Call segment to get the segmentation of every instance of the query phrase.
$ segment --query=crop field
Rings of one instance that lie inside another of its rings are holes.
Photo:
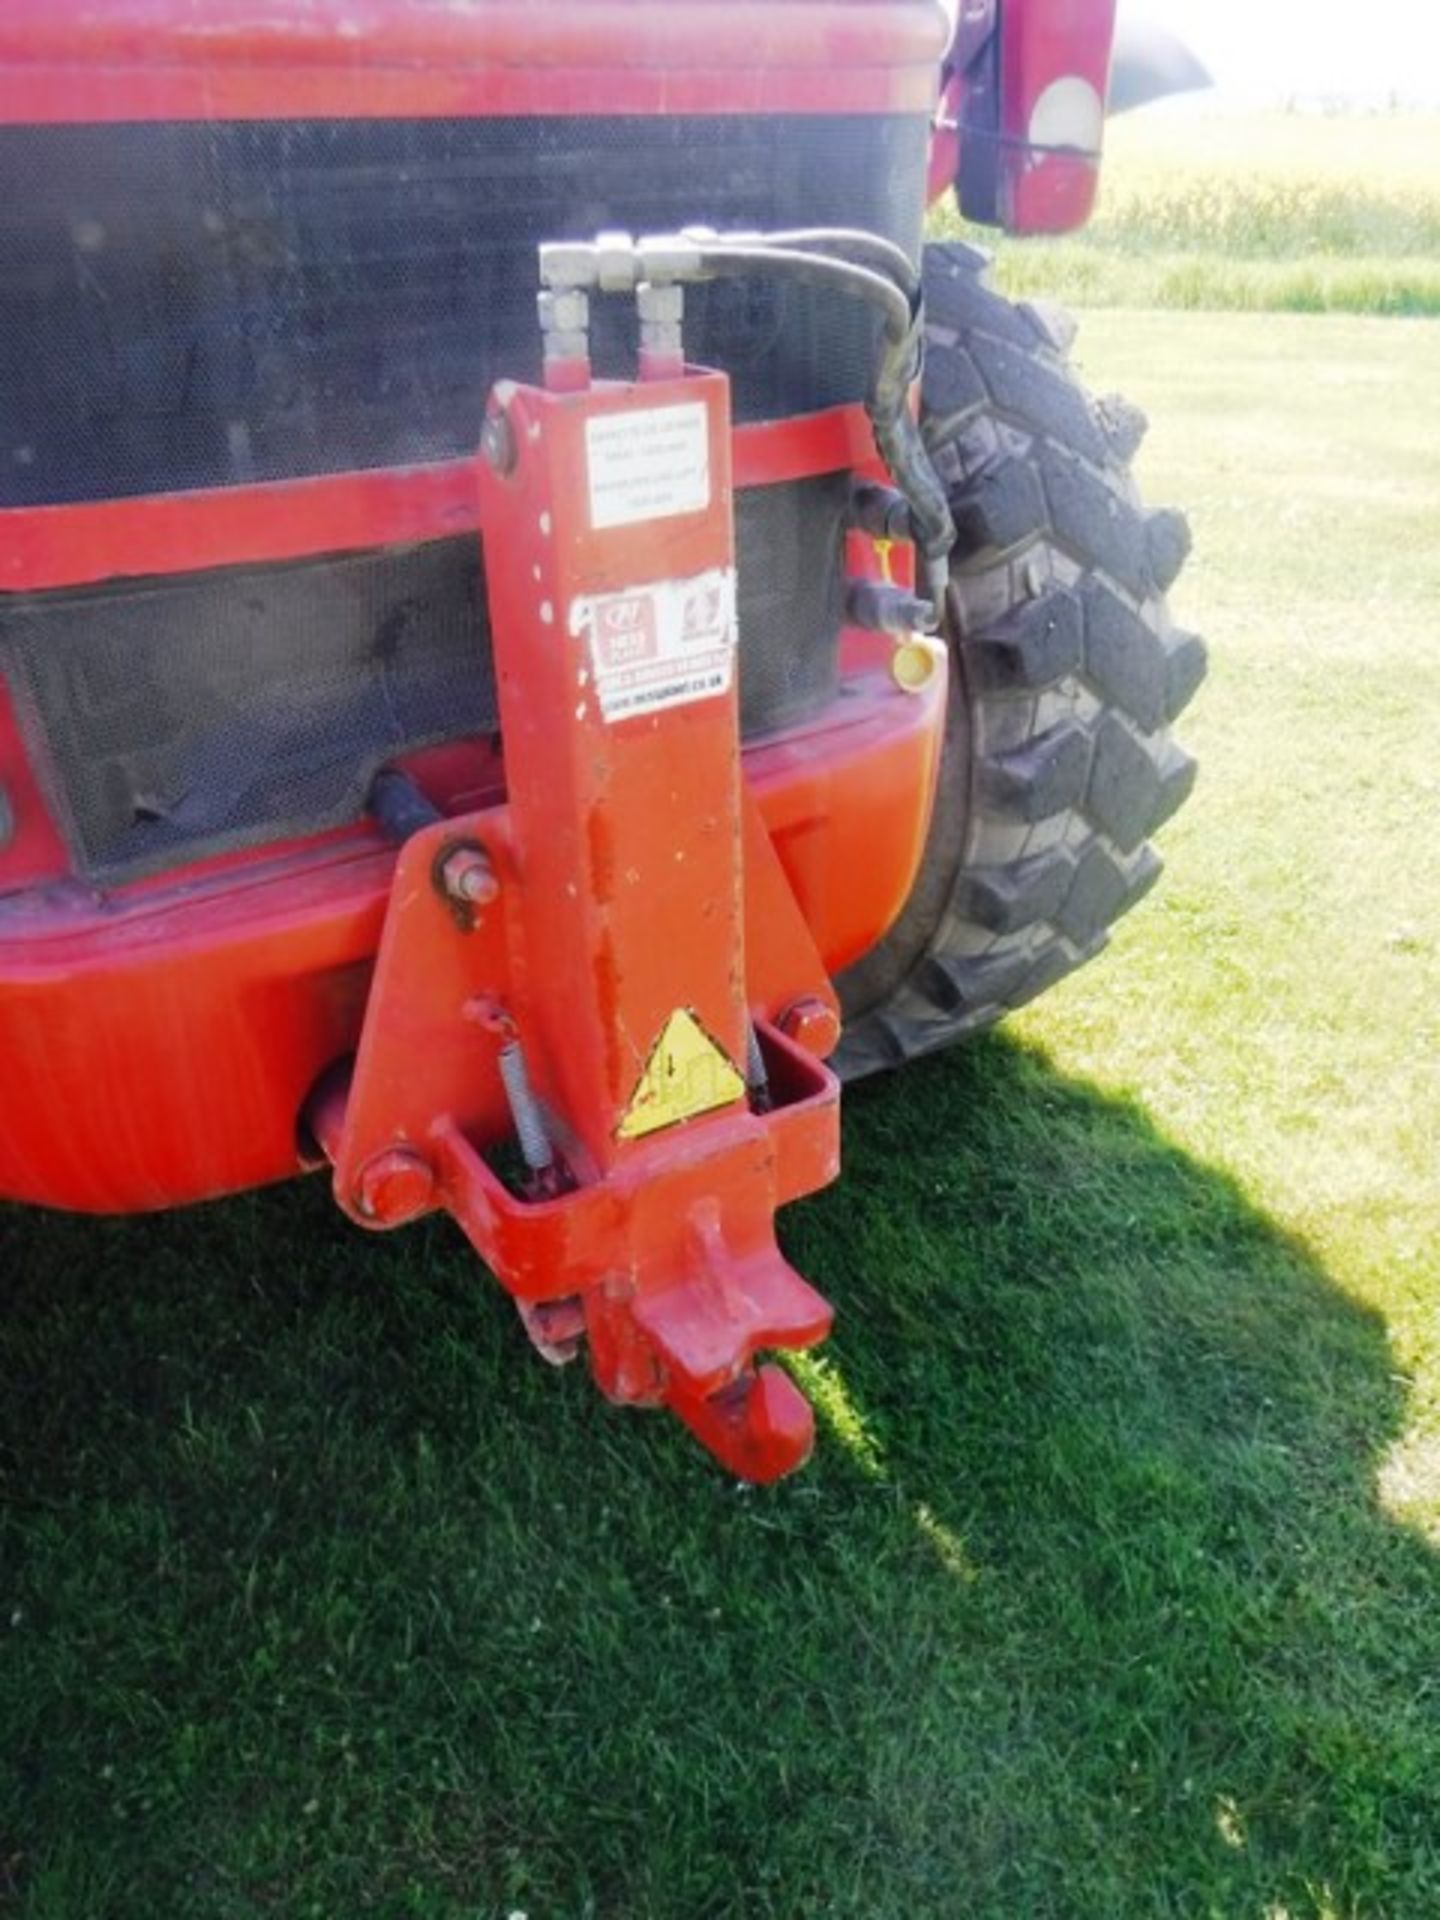
[[[1125,310],[1086,315],[1076,353],[1095,387],[1124,387],[1154,419],[1140,466],[1149,498],[1188,507],[1197,538],[1176,611],[1210,638],[1213,673],[1181,729],[1203,765],[1195,800],[1162,836],[1170,871],[1100,962],[978,1044],[848,1094],[844,1183],[784,1216],[786,1251],[838,1304],[835,1338],[798,1369],[821,1410],[817,1460],[767,1492],[729,1484],[674,1424],[603,1406],[579,1368],[556,1374],[535,1361],[507,1304],[443,1223],[380,1239],[349,1229],[317,1180],[159,1220],[97,1222],[0,1209],[0,1911],[28,1920],[1311,1920],[1432,1920],[1440,1911],[1440,861],[1440,327],[1423,319]]]
[[[1013,294],[1042,294],[1081,305],[1440,315],[1440,113],[1225,113],[1198,103],[1123,116],[1110,124],[1098,217],[1079,236],[1048,242],[999,240],[995,244],[999,279]],[[939,218],[941,230],[958,231],[952,215]]]

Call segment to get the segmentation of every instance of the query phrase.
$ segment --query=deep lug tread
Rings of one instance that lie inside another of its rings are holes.
[[[973,359],[996,406],[1013,419],[1068,446],[1097,463],[1104,461],[1106,444],[1083,393],[1065,373],[1004,342],[980,338],[973,345]]]
[[[993,934],[1006,935],[1054,917],[1069,890],[1075,868],[1072,859],[1062,850],[1053,850],[1033,857],[993,868],[975,868],[963,877],[957,901],[966,917]]]
[[[1145,731],[1154,731],[1165,723],[1167,694],[1167,661],[1164,649],[1151,626],[1099,580],[1091,580],[1084,590],[1085,672],[1090,684],[1106,701],[1124,711]]]
[[[1159,791],[1147,830],[1154,833],[1170,819],[1193,793],[1198,773],[1198,762],[1174,741],[1167,741],[1159,759]]]
[[[986,1008],[996,1003],[1009,1004],[1011,994],[1019,991],[1032,968],[1031,959],[1023,952],[1004,950],[996,953],[966,957],[936,953],[925,964],[920,983],[942,1012],[953,1015],[983,1014]]]
[[[1112,393],[1099,397],[1094,406],[1096,420],[1114,459],[1122,465],[1130,465],[1149,431],[1149,419],[1144,410],[1124,396]]]
[[[1146,845],[1127,866],[1103,840],[1092,843],[1077,865],[1075,879],[1056,921],[1061,931],[1076,944],[1088,945],[1151,889],[1162,869],[1162,862],[1153,849]]]
[[[936,1049],[1025,1004],[1104,948],[1112,925],[1154,885],[1162,864],[1146,837],[1181,804],[1194,782],[1195,765],[1166,732],[1204,677],[1205,648],[1197,636],[1170,627],[1161,598],[1189,551],[1184,516],[1140,507],[1127,468],[1147,428],[1142,410],[1111,395],[1090,403],[1064,366],[1072,330],[1040,305],[1012,306],[981,283],[983,256],[965,245],[929,247],[925,267],[930,343],[921,427],[950,492],[959,530],[948,598],[959,726],[947,753],[921,881],[896,930],[840,982],[849,1021],[837,1060],[847,1077]]]
[[[1009,456],[989,466],[952,495],[951,504],[956,527],[958,553],[968,558],[993,550],[1005,551],[1034,538],[1044,530],[1047,518],[1045,494],[1038,474],[1032,462]]]
[[[967,679],[974,690],[984,693],[1038,692],[1078,669],[1083,655],[1083,616],[1079,600],[1071,591],[1057,587],[1020,606],[984,630],[959,642]]]
[[[950,330],[972,335],[981,333],[1013,341],[1022,348],[1034,345],[1032,328],[1020,309],[984,285],[979,273],[970,262],[948,264],[933,276],[927,267],[925,294],[928,319]]]
[[[1084,942],[1110,923],[1121,908],[1126,888],[1125,870],[1104,842],[1096,841],[1088,848],[1078,864],[1073,884],[1057,917],[1057,924],[1062,932],[1075,942]]]
[[[1145,524],[1094,468],[1067,454],[1048,448],[1043,457],[1044,492],[1055,537],[1069,553],[1105,570],[1136,596],[1149,593],[1153,584]]]
[[[1170,636],[1166,650],[1165,717],[1172,722],[1186,709],[1204,679],[1208,663],[1207,649],[1202,638],[1194,633],[1179,631]]]
[[[1085,791],[1089,767],[1090,744],[1084,729],[1076,722],[1067,719],[1016,750],[994,756],[983,763],[980,772],[981,792],[991,807],[1013,819],[1033,823],[1050,818],[1078,804]]]
[[[1029,1003],[1047,991],[1074,970],[1081,962],[1081,955],[1068,949],[1060,940],[1052,940],[1041,951],[1028,971],[1022,984],[1006,1003],[1008,1009],[1015,1010]]]
[[[1167,592],[1178,576],[1191,550],[1193,537],[1185,514],[1173,509],[1156,509],[1147,514],[1145,521],[1145,538],[1152,580],[1156,589],[1162,593]]]
[[[932,352],[927,355],[922,381],[923,404],[927,414],[940,419],[951,419],[984,404],[987,399],[986,386],[973,360],[962,350],[956,348],[942,352]]]
[[[1058,303],[1043,298],[1022,302],[1019,310],[1030,323],[1038,339],[1062,357],[1068,356],[1079,331],[1079,320],[1071,310]]]
[[[1115,842],[1122,852],[1133,852],[1144,839],[1157,815],[1162,793],[1162,773],[1145,744],[1117,717],[1109,714],[1098,728],[1085,809],[1092,821]]]

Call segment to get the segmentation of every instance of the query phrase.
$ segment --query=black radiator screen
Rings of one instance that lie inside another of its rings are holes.
[[[497,716],[480,545],[472,536],[409,547],[0,598],[0,671],[11,683],[81,871],[97,881],[118,881],[206,854],[350,821],[361,812],[373,771],[404,749],[493,729]],[[835,688],[848,476],[832,475],[792,484],[745,490],[737,498],[742,724],[753,735],[823,705]]]
[[[589,237],[609,226],[651,232],[700,221],[721,228],[830,223],[871,228],[914,250],[919,243],[928,130],[923,116],[802,116],[497,119],[6,127],[0,140],[0,508],[193,489],[454,457],[474,448],[485,396],[496,377],[536,377],[536,245],[545,238]],[[731,373],[737,419],[772,418],[861,398],[870,364],[873,326],[862,309],[800,289],[736,282],[692,291],[686,338],[691,358]],[[617,374],[634,366],[629,303],[596,302],[597,365]]]

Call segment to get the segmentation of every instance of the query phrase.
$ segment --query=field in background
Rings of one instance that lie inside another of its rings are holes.
[[[1122,115],[1109,126],[1099,217],[1080,235],[1052,243],[977,236],[996,251],[998,281],[1013,295],[1039,294],[1079,305],[1419,315],[1440,314],[1440,113],[1227,113],[1187,103]],[[962,230],[952,210],[934,216],[941,233]]]
[[[316,1182],[157,1222],[0,1218],[0,1908],[29,1920],[506,1920],[1412,1920],[1440,1914],[1440,876],[1431,845],[1440,804],[1440,327],[1402,321],[1092,314],[1078,348],[1096,386],[1124,386],[1156,420],[1142,463],[1149,496],[1191,508],[1198,544],[1176,611],[1211,637],[1214,671],[1183,729],[1203,762],[1197,797],[1164,836],[1171,873],[1099,963],[990,1039],[848,1097],[845,1183],[785,1217],[786,1248],[838,1303],[836,1338],[803,1370],[823,1415],[819,1459],[793,1483],[760,1493],[728,1485],[673,1424],[606,1409],[577,1369],[557,1377],[531,1357],[508,1306],[443,1225],[376,1241],[350,1230]]]

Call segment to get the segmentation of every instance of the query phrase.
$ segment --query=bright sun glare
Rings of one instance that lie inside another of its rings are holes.
[[[1360,101],[1369,104],[1440,104],[1440,15],[1429,0],[1369,0],[1358,9],[1351,0],[1120,0],[1123,11],[1167,25],[1182,36],[1211,68],[1222,94],[1253,99],[1297,98]]]

